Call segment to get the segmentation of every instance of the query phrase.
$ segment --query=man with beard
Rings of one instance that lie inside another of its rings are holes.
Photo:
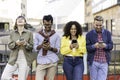
[[[54,77],[56,73],[57,69],[57,63],[59,59],[58,58],[57,54],[59,53],[60,45],[60,38],[58,34],[53,30],[52,29],[53,21],[53,17],[50,15],[45,15],[43,18],[43,23],[44,29],[40,30],[39,32],[35,34],[34,45],[35,52],[36,51],[38,52],[37,61],[36,77],[36,80],[44,80],[45,74],[47,79],[48,80],[54,80]]]
[[[113,46],[113,42],[111,37],[111,33],[107,30],[103,28],[103,18],[100,16],[96,16],[94,19],[94,29],[87,33],[86,36],[86,46],[88,55],[87,58],[88,63],[89,67],[90,75],[90,80],[106,80],[108,71],[108,66],[110,59],[110,51],[112,50]]]

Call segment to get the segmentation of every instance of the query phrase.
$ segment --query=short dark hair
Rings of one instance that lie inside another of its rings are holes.
[[[97,20],[98,21],[102,21],[103,22],[104,21],[102,16],[95,16],[94,21]]]
[[[52,21],[50,22],[53,23],[53,19],[52,15],[45,15],[43,18],[43,23],[44,21],[44,20],[48,21]]]

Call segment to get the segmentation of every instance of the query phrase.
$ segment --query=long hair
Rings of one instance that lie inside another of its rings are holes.
[[[81,37],[82,33],[82,28],[80,24],[76,21],[72,21],[68,22],[65,26],[63,30],[64,32],[63,36],[64,36],[68,37],[69,35],[71,40],[71,35],[70,30],[73,24],[74,25],[76,26],[77,33],[76,31],[76,35],[77,39],[80,34]]]
[[[18,16],[16,19],[14,27],[14,30],[17,30],[17,19],[21,18],[24,19],[25,23],[27,22],[26,21],[25,17],[23,16]],[[25,28],[26,28],[26,24],[25,24],[24,27]]]

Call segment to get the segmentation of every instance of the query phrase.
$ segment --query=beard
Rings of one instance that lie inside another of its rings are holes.
[[[98,33],[101,33],[102,31],[102,29],[96,29],[97,34]]]

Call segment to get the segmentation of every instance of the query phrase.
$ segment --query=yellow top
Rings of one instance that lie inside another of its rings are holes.
[[[86,52],[86,41],[84,36],[79,36],[77,40],[78,44],[79,44],[79,48],[77,49],[70,49],[71,39],[70,41],[69,37],[64,37],[66,36],[62,37],[61,42],[61,44],[60,51],[62,55],[71,56],[81,56],[82,58],[83,54],[87,53]]]

